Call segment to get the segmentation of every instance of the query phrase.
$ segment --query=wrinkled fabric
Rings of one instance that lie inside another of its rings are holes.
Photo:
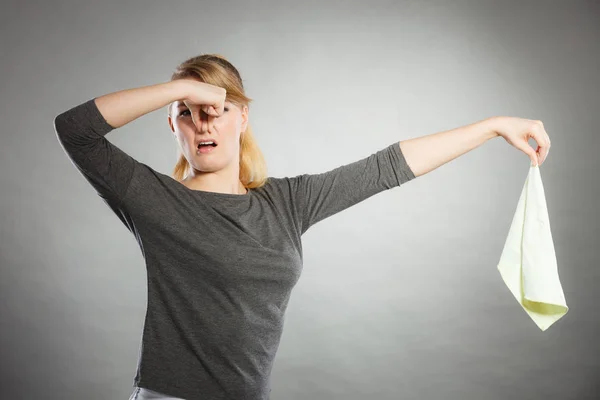
[[[568,309],[559,276],[556,256],[550,226],[549,217],[541,175],[540,166],[532,164],[524,184],[504,247],[497,267],[506,285],[519,303],[539,328],[544,331],[567,313]]]

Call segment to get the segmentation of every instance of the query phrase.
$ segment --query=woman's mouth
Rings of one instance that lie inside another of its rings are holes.
[[[197,149],[197,153],[201,153],[203,154],[212,152],[217,145],[213,142],[212,143],[200,144],[198,144]]]

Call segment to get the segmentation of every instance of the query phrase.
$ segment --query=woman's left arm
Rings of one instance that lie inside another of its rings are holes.
[[[551,144],[547,133],[541,121],[511,117],[498,116],[489,118],[461,127],[450,130],[410,139],[398,142],[401,150],[408,164],[416,177],[423,175],[478,147],[490,139],[501,136],[509,143],[529,156],[533,165],[541,165],[547,157]],[[528,143],[529,138],[533,138],[538,146],[536,151]]]

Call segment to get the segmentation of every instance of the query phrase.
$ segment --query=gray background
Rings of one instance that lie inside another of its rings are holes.
[[[110,92],[167,81],[175,65],[193,55],[214,52],[224,54],[239,68],[251,98],[250,119],[273,177],[322,172],[362,158],[394,142],[461,126],[496,114],[543,120],[553,148],[541,169],[562,285],[570,312],[542,333],[508,291],[496,268],[529,167],[529,158],[499,137],[400,188],[379,194],[314,226],[304,237],[305,261],[303,274],[291,297],[283,336],[272,375],[272,399],[591,399],[600,396],[600,344],[598,236],[600,69],[600,3],[595,1],[346,1],[258,2],[236,1],[4,1],[1,14],[0,174],[1,352],[0,399],[125,399],[131,394],[146,303],[144,260],[135,240],[64,155],[53,130],[53,118],[59,113],[90,98]],[[176,147],[163,108],[109,134],[109,140],[158,171],[169,174],[176,161]]]

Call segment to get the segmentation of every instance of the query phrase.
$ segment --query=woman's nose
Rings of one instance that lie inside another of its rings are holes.
[[[199,121],[200,125],[201,126],[197,127],[200,131],[201,133],[205,133],[211,130],[212,130],[214,122],[214,117],[204,114],[203,116],[201,112],[201,117]]]

